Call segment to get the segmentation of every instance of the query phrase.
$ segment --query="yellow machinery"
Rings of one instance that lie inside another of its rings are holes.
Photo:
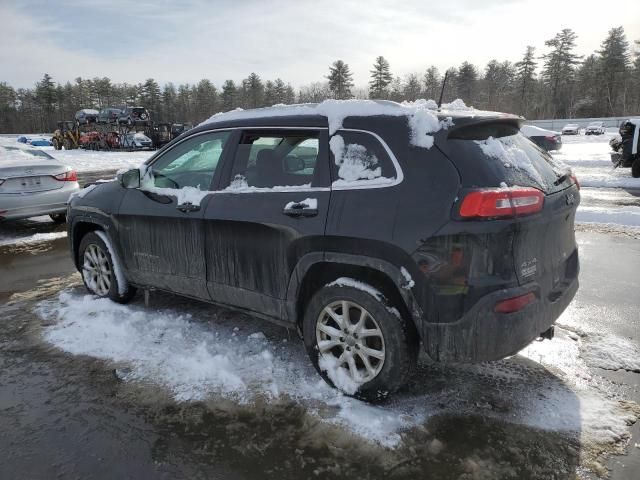
[[[80,131],[76,123],[72,121],[63,121],[57,123],[58,127],[53,134],[52,141],[53,145],[56,150],[60,150],[64,147],[65,150],[77,149],[79,146]]]

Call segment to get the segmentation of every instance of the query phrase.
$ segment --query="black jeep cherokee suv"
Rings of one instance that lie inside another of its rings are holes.
[[[137,288],[154,288],[238,309],[300,330],[313,364],[326,381],[348,393],[369,397],[384,395],[403,386],[415,364],[420,345],[434,361],[471,362],[495,360],[512,355],[540,336],[551,336],[553,324],[578,289],[578,253],[574,235],[574,218],[579,199],[579,185],[569,171],[519,133],[521,119],[510,115],[472,111],[431,111],[431,131],[416,129],[416,111],[382,102],[380,112],[344,115],[337,122],[319,106],[281,107],[219,116],[173,140],[139,168],[118,175],[119,180],[94,186],[69,201],[68,224],[72,255],[90,293],[122,303],[131,299]]]

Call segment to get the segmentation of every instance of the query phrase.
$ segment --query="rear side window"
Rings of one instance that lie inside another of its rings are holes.
[[[456,164],[461,172],[465,184],[469,187],[497,187],[504,183],[509,186],[531,186],[548,193],[565,188],[561,183],[569,168],[536,145],[522,134],[515,125],[496,123],[493,124],[476,125],[461,129],[449,136],[450,157]]]
[[[333,187],[340,187],[378,185],[392,183],[396,180],[396,172],[393,164],[386,150],[376,137],[367,132],[339,131],[330,139],[330,148],[332,155],[332,171]]]
[[[274,132],[245,132],[238,146],[234,160],[231,181],[227,189],[236,190],[247,188],[301,187],[310,187],[320,182],[316,180],[322,154],[320,146],[320,131],[276,131]]]

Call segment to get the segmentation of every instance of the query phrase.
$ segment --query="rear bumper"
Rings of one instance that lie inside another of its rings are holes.
[[[36,193],[27,195],[11,194],[6,194],[0,195],[0,221],[9,220],[14,220],[49,214],[60,213],[65,213],[70,195],[74,192],[81,190],[77,182],[70,183],[70,184],[59,189]]]
[[[555,321],[570,303],[578,289],[578,280],[577,275],[573,280],[564,284],[561,289],[545,295],[537,283],[531,283],[520,287],[496,291],[484,297],[458,321],[451,323],[433,323],[423,322],[423,344],[426,352],[434,361],[451,362],[478,362],[498,360],[516,353],[537,338],[552,326]],[[523,295],[533,291],[538,299],[518,312],[506,314],[494,313],[494,306],[501,300]]]

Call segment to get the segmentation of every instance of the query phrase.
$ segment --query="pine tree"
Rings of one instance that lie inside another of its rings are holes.
[[[282,79],[277,78],[273,84],[274,96],[274,104],[284,104],[288,103],[287,100],[287,96],[286,85]]]
[[[235,84],[233,80],[226,80],[222,88],[221,99],[222,107],[222,111],[228,111],[233,110],[236,106],[236,97],[237,93]]]
[[[18,111],[16,102],[17,98],[15,89],[4,82],[0,82],[0,132],[5,133],[15,133],[19,127],[16,123]]]
[[[593,54],[585,58],[582,64],[576,71],[576,89],[579,93],[579,97],[574,105],[574,111],[577,117],[594,117],[599,116],[599,106],[598,97],[600,88],[599,83],[599,59]]]
[[[633,98],[631,102],[630,110],[637,112],[640,112],[640,40],[635,40],[635,47],[633,67],[631,73],[631,77],[629,81]]]
[[[285,88],[284,97],[284,102],[282,103],[289,104],[293,104],[297,101],[296,100],[295,92],[291,84],[287,84]]]
[[[406,76],[403,87],[403,99],[410,101],[414,101],[421,97],[421,86],[419,78],[417,74],[411,73]]]
[[[173,123],[176,119],[177,111],[177,92],[175,87],[173,83],[169,82],[170,83],[165,84],[162,94],[162,106],[163,104],[161,119],[167,122]]]
[[[202,79],[195,88],[194,96],[195,102],[195,114],[198,122],[205,120],[218,111],[217,106],[217,90],[210,80],[206,79]]]
[[[151,118],[154,118],[160,114],[161,89],[157,82],[152,78],[148,78],[141,88],[141,99],[143,106],[149,110],[151,114]]]
[[[274,86],[274,82],[267,80],[264,85],[264,102],[266,106],[271,106],[277,103],[276,100],[276,96]]]
[[[394,100],[392,101],[400,102],[404,100],[404,88],[403,83],[400,77],[395,77],[392,81],[389,86],[389,99]]]
[[[354,84],[352,78],[352,73],[351,73],[348,65],[341,60],[336,60],[330,67],[330,74],[326,77],[329,81],[329,88],[336,99],[345,99],[352,98],[351,89]]]
[[[245,90],[247,106],[249,108],[258,108],[264,106],[264,86],[261,79],[257,74],[252,72],[243,83],[243,89]]]
[[[53,118],[53,113],[55,109],[55,102],[56,98],[55,85],[50,75],[45,72],[43,79],[36,84],[36,93],[35,97],[37,102],[44,113],[44,117],[39,118],[39,127],[42,131],[49,130],[54,126],[55,122]]]
[[[529,106],[531,103],[531,99],[536,80],[535,77],[535,71],[538,63],[535,60],[535,47],[531,46],[527,46],[523,59],[515,64],[516,72],[516,88],[518,97],[519,113],[523,115],[527,116],[529,112]]]
[[[427,70],[423,78],[425,98],[430,99],[437,100],[440,93],[442,80],[438,70],[436,66],[430,66]]]
[[[191,113],[191,90],[189,84],[182,84],[178,86],[177,101],[177,111],[178,117],[181,122],[194,121],[193,116]]]
[[[484,77],[482,80],[482,99],[483,107],[491,110],[504,111],[508,111],[512,109],[512,96],[515,73],[515,67],[510,61],[499,62],[494,59],[489,62],[486,67]]]
[[[613,116],[615,111],[625,110],[624,106],[617,108],[620,104],[622,100],[621,95],[624,85],[624,81],[627,76],[630,65],[629,50],[629,44],[624,33],[624,28],[622,26],[610,29],[608,35],[601,45],[601,50],[597,52],[599,56],[599,63],[602,91],[602,98],[606,101],[605,114],[609,116]]]
[[[388,87],[393,78],[390,72],[390,63],[382,56],[378,56],[373,66],[373,70],[370,71],[371,75],[371,79],[369,83],[369,96],[373,99],[387,99],[389,94]]]
[[[551,39],[544,42],[547,47],[551,47],[551,51],[544,55],[543,54],[544,66],[542,73],[543,80],[549,89],[551,94],[549,99],[550,103],[548,111],[552,118],[557,118],[558,114],[569,117],[572,97],[572,89],[576,67],[579,63],[580,57],[574,53],[577,35],[570,29],[564,29]]]
[[[468,62],[463,62],[458,70],[456,86],[457,86],[457,92],[460,97],[467,105],[471,105],[474,103],[477,89],[478,73],[476,67]]]

